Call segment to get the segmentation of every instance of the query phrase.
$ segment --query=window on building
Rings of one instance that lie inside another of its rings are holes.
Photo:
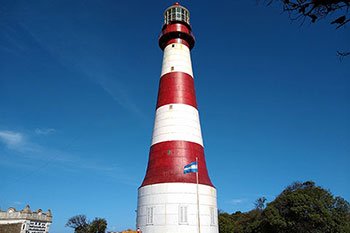
[[[211,225],[215,225],[216,224],[215,221],[216,223],[215,219],[216,215],[215,214],[215,208],[214,207],[210,207],[210,213]]]
[[[189,207],[182,205],[180,205],[179,208],[179,224],[188,224],[188,213],[187,208]]]
[[[154,207],[147,207],[147,214],[146,221],[146,225],[153,225],[154,211]]]

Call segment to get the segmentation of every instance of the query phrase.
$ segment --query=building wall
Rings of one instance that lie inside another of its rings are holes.
[[[7,233],[11,233],[6,231],[11,229],[11,232],[20,233],[48,233],[49,229],[50,223],[46,222],[29,220],[0,220],[0,227],[0,233],[4,233],[1,230],[1,229],[5,229],[4,232]],[[20,225],[19,229],[17,229],[16,225]]]
[[[144,186],[139,189],[138,202],[137,225],[141,229],[143,233],[165,233],[163,232],[179,233],[183,232],[190,233],[198,233],[198,221],[197,190],[196,184],[180,183],[166,183]],[[218,233],[216,191],[213,187],[205,185],[198,185],[199,203],[199,211],[201,222],[201,233]]]
[[[41,233],[49,233],[49,227],[52,221],[52,217],[50,209],[46,214],[40,209],[36,211],[31,211],[29,206],[27,205],[23,210],[19,211],[12,207],[11,207],[6,211],[0,211],[0,233]]]
[[[15,223],[13,224],[0,224],[0,233],[19,233],[21,232],[22,224],[23,223]]]

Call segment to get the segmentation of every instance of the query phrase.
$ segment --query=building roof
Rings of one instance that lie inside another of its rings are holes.
[[[0,220],[34,220],[39,221],[52,222],[52,214],[50,210],[50,208],[47,212],[43,212],[42,209],[38,209],[37,211],[33,211],[31,210],[29,205],[27,205],[23,210],[17,211],[14,207],[10,207],[5,211],[1,211],[0,209]]]

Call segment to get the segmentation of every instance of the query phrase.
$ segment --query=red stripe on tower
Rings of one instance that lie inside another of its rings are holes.
[[[158,95],[157,108],[161,107],[161,106],[174,103],[191,105],[197,109],[197,105],[194,86],[194,80],[189,74],[181,72],[171,72],[162,76],[160,82]]]
[[[208,175],[206,167],[203,147],[200,145],[195,143],[184,141],[168,141],[155,144],[151,147],[148,166],[146,176],[142,184],[142,186],[159,183],[175,182],[192,183],[196,183],[196,178],[195,173],[185,174],[183,170],[184,168],[183,164],[185,165],[197,160],[196,157],[198,158],[199,178],[199,183],[211,186],[213,186]]]

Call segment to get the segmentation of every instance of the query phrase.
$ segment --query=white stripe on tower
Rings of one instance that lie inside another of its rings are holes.
[[[162,142],[179,140],[197,143],[203,146],[203,143],[200,125],[198,111],[194,107],[184,104],[169,104],[157,108],[152,140],[152,145]]]
[[[192,77],[194,77],[193,76],[190,53],[189,49],[187,46],[180,43],[172,43],[174,44],[169,44],[164,50],[162,69],[161,76],[162,76],[167,73],[172,72],[177,72],[175,71],[187,73]]]

